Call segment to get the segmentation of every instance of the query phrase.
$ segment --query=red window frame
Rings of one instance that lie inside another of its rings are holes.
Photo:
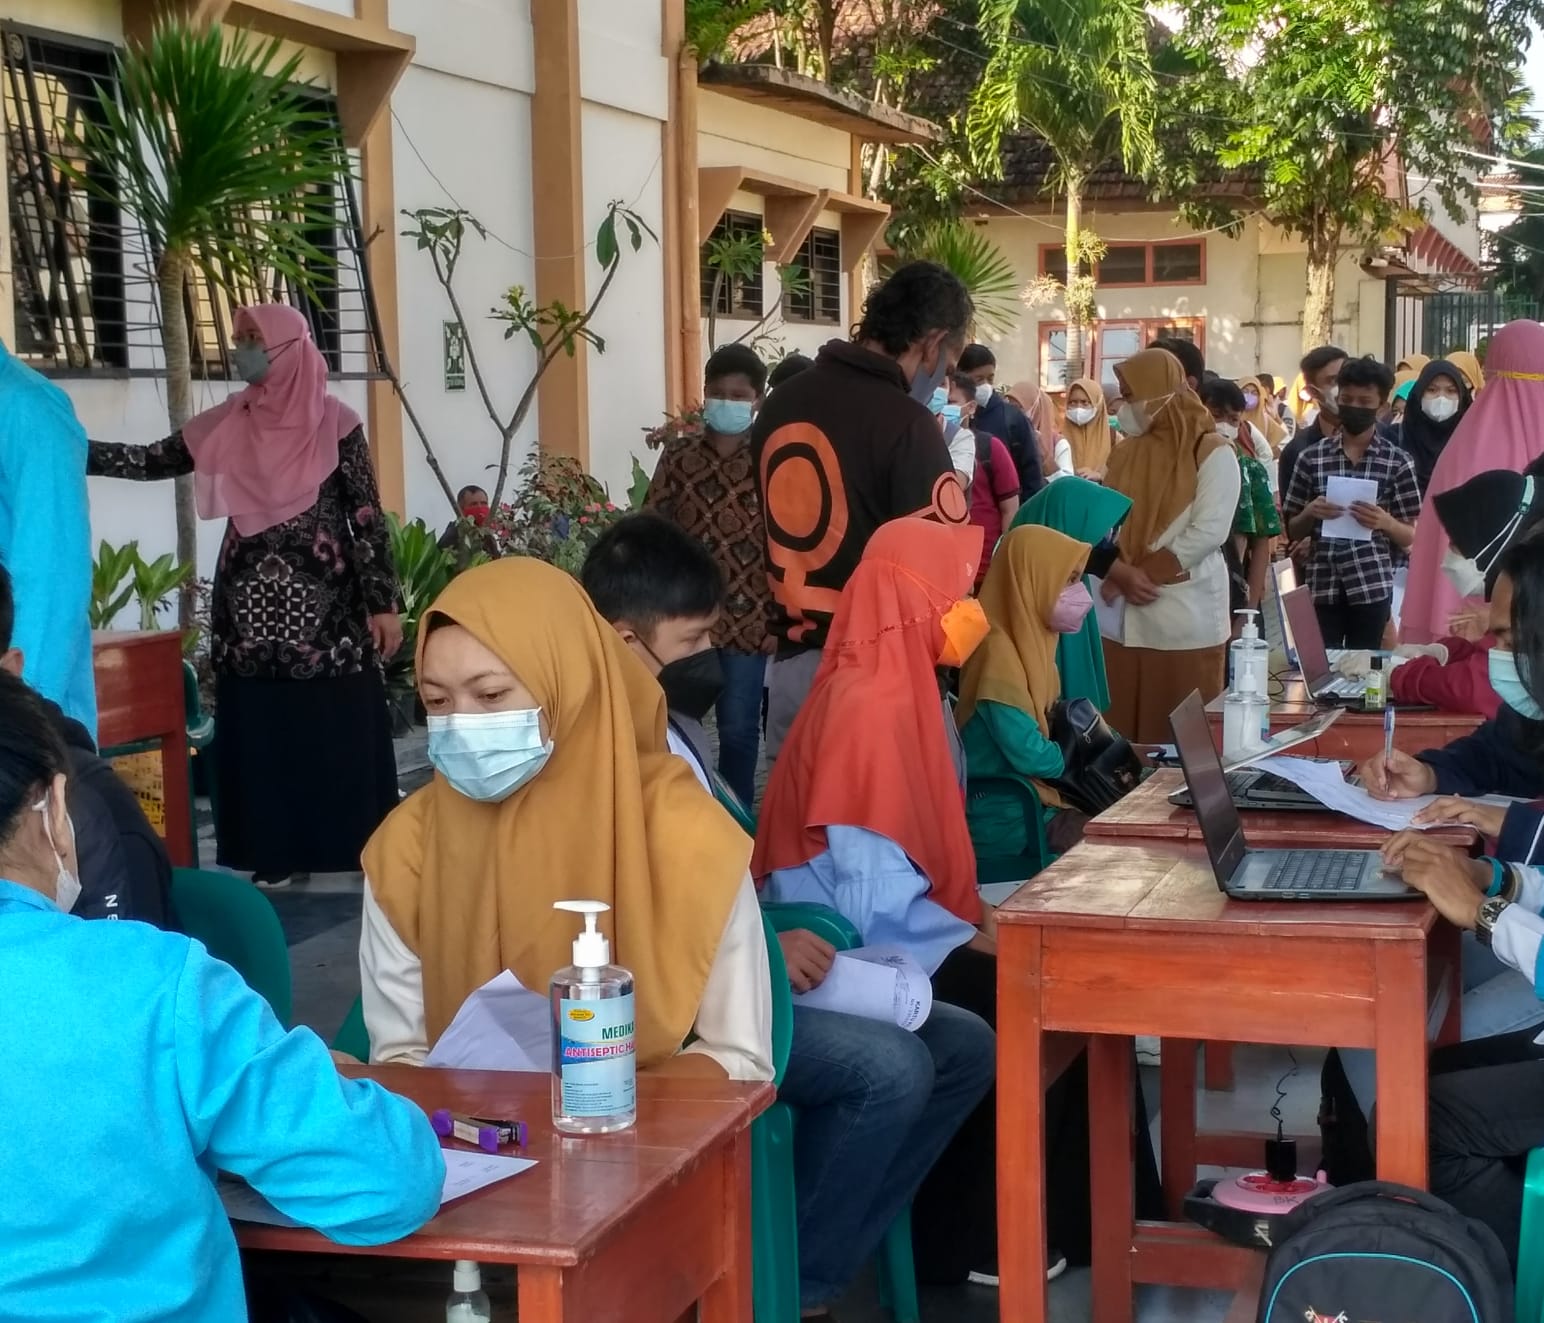
[[[1136,243],[1112,242],[1106,246],[1112,250],[1145,249],[1145,279],[1138,281],[1107,282],[1100,278],[1098,263],[1095,269],[1096,287],[1112,289],[1150,287],[1161,283],[1164,287],[1202,285],[1207,281],[1207,244],[1205,238],[1199,237]],[[1158,281],[1154,279],[1155,260],[1154,253],[1157,248],[1187,246],[1199,249],[1199,273],[1194,279]],[[1054,251],[1064,251],[1065,244],[1043,243],[1038,246],[1038,269],[1041,276],[1060,277],[1050,267],[1049,254]]]

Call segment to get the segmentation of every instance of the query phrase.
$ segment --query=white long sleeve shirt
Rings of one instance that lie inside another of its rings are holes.
[[[1494,928],[1492,950],[1497,957],[1532,981],[1537,991],[1541,986],[1540,953],[1544,938],[1544,870],[1534,866],[1514,865],[1519,876],[1520,886],[1518,900],[1504,908]]]
[[[1195,499],[1155,541],[1150,551],[1169,550],[1189,576],[1188,580],[1163,586],[1156,601],[1142,607],[1128,602],[1124,615],[1124,646],[1172,651],[1208,648],[1227,642],[1230,632],[1228,573],[1221,549],[1232,529],[1239,499],[1241,472],[1232,446],[1220,446],[1199,466]]]
[[[738,889],[706,982],[694,1026],[695,1040],[682,1051],[705,1054],[718,1062],[731,1080],[766,1081],[774,1077],[771,1044],[772,1013],[769,964],[759,905],[748,871]],[[360,947],[361,994],[364,1017],[370,1039],[372,1063],[402,1062],[423,1065],[429,1053],[421,963],[396,931],[374,897],[370,881],[366,877]]]

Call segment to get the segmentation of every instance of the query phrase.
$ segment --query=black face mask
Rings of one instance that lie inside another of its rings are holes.
[[[723,670],[717,649],[709,648],[662,666],[657,679],[666,697],[669,710],[700,722],[715,704],[725,685]]]
[[[1338,415],[1346,434],[1355,436],[1360,435],[1372,429],[1377,421],[1377,410],[1367,407],[1341,404],[1338,408]]]

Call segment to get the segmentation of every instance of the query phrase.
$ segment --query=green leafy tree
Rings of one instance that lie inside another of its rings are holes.
[[[1221,166],[1255,173],[1260,204],[1269,220],[1304,241],[1308,253],[1303,342],[1306,349],[1331,339],[1337,259],[1344,248],[1391,242],[1422,218],[1406,202],[1404,177],[1428,182],[1444,207],[1456,217],[1474,197],[1473,164],[1459,149],[1483,143],[1510,144],[1524,128],[1517,70],[1532,27],[1544,18],[1544,0],[1345,0],[1331,7],[1316,0],[1183,0],[1182,40],[1211,75],[1212,116],[1193,120],[1192,150],[1199,157],[1213,151]]]
[[[1001,144],[1008,135],[1029,131],[1044,140],[1054,161],[1045,186],[1065,199],[1067,379],[1084,374],[1087,332],[1096,311],[1091,263],[1099,256],[1100,241],[1083,227],[1083,197],[1090,177],[1100,168],[1114,163],[1133,174],[1147,176],[1156,166],[1156,82],[1149,46],[1149,22],[1142,0],[979,0],[978,30],[989,53],[985,73],[974,94],[965,121],[966,138],[976,169],[987,178],[1001,178]]]
[[[1526,192],[1521,197],[1522,214],[1495,235],[1495,286],[1506,298],[1544,304],[1544,211],[1535,199],[1537,194]],[[1544,181],[1544,143],[1535,142],[1532,146],[1517,154],[1517,159],[1538,169],[1519,171],[1521,184],[1531,185]]]
[[[81,118],[59,166],[77,183],[119,204],[144,228],[155,255],[170,427],[179,430],[192,413],[192,364],[187,308],[190,277],[195,273],[234,302],[249,301],[279,280],[308,293],[333,259],[310,237],[335,225],[334,190],[349,170],[335,120],[299,76],[300,55],[284,58],[278,38],[258,45],[244,31],[172,21],[158,23],[148,43],[132,45],[116,56],[116,87],[98,86],[96,114]],[[176,482],[177,558],[190,567],[196,562],[196,519],[191,478]],[[185,587],[180,597],[181,624],[190,626],[194,599]],[[68,159],[84,156],[104,172],[87,174]]]

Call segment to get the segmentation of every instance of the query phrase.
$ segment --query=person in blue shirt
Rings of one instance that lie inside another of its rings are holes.
[[[218,1171],[243,1178],[280,1211],[342,1244],[384,1244],[412,1233],[437,1212],[445,1174],[438,1142],[421,1110],[373,1083],[342,1078],[321,1041],[306,1028],[285,1032],[263,999],[197,942],[138,923],[90,923],[67,914],[78,890],[76,849],[66,804],[66,753],[39,699],[16,677],[0,672],[0,1006],[4,1006],[6,1067],[0,1074],[0,1108],[13,1133],[0,1152],[0,1316],[42,1323],[240,1323],[248,1314],[236,1242],[214,1183]]]
[[[27,682],[96,737],[97,713],[89,617],[92,571],[89,511],[86,477],[87,439],[66,393],[14,357],[0,341],[0,560],[10,569],[18,598],[14,644],[25,655]]]

